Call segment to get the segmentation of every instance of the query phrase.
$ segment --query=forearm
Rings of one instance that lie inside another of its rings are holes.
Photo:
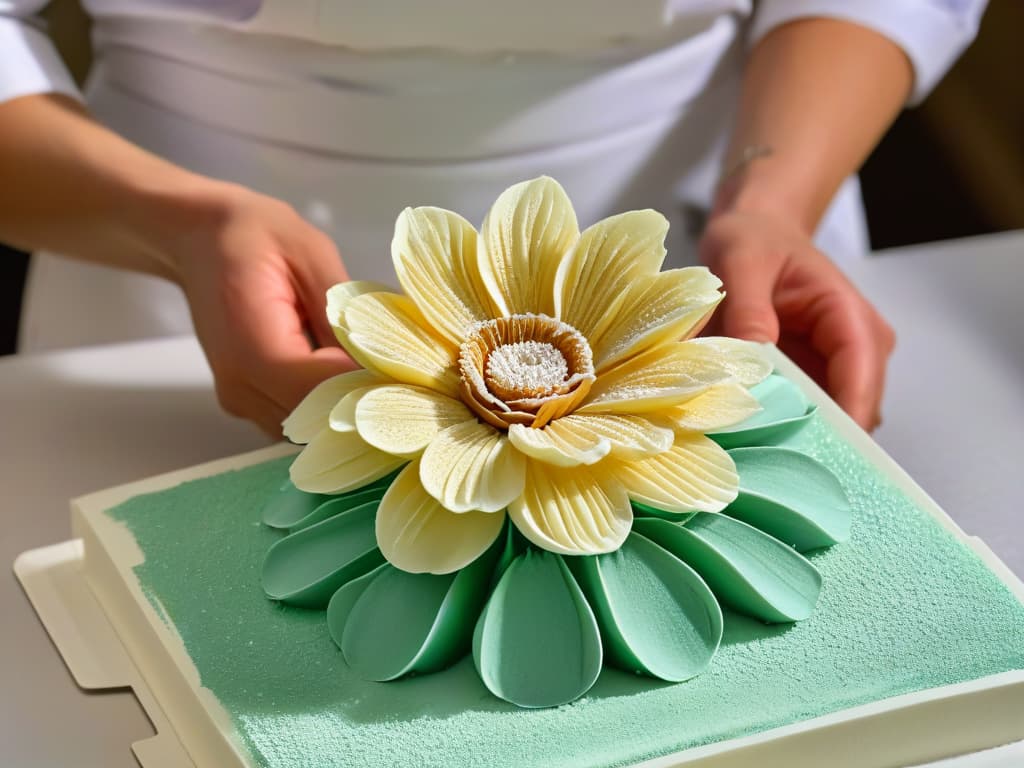
[[[771,31],[754,47],[746,67],[739,111],[723,169],[726,174],[716,195],[715,210],[753,210],[776,213],[798,224],[805,232],[812,233],[842,180],[857,170],[901,108],[912,86],[913,72],[903,51],[882,35],[853,23],[817,18],[788,23]],[[743,163],[743,153],[749,147],[764,147],[766,154]]]
[[[217,214],[217,202],[227,185],[191,173],[137,147],[92,120],[80,105],[66,97],[36,94],[0,104],[0,240],[27,250],[47,249],[80,259],[176,278],[173,253],[185,246],[186,240]]]

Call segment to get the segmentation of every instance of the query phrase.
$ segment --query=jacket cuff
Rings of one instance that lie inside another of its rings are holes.
[[[26,20],[0,16],[0,103],[22,96],[43,93],[58,93],[82,100],[78,89],[48,36]]]

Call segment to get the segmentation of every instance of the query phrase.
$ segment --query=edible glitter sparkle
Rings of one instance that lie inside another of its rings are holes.
[[[488,355],[485,379],[490,390],[502,389],[539,397],[551,394],[568,379],[568,364],[562,352],[550,343],[530,340],[501,345]]]

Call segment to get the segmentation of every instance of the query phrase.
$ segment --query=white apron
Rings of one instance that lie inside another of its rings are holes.
[[[505,19],[461,14],[461,27],[437,22],[444,14],[406,8],[413,16],[399,27],[381,23],[382,15],[348,10],[349,3],[269,1],[245,23],[213,23],[182,18],[101,17],[93,30],[98,58],[86,90],[87,102],[98,118],[130,140],[196,172],[237,182],[287,201],[336,241],[351,277],[395,283],[389,249],[395,217],[406,205],[450,207],[478,224],[496,195],[513,182],[543,174],[557,178],[571,196],[582,227],[619,210],[652,207],[670,217],[669,266],[692,263],[695,232],[687,229],[686,209],[707,209],[738,90],[743,29],[738,12],[680,13],[645,36],[612,13],[603,22],[625,38],[613,43],[566,14],[551,17],[533,36],[515,26],[524,14],[512,13]],[[190,332],[187,307],[177,287],[157,279],[38,253],[30,275],[21,332],[21,352]],[[839,261],[867,252],[867,235],[855,178],[837,196],[818,233],[818,244]],[[523,38],[537,45],[536,50],[509,50]],[[746,0],[720,0],[742,12]],[[627,14],[635,25],[645,14]]]

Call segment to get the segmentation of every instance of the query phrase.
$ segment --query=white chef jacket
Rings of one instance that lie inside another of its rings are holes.
[[[438,0],[429,4],[385,0],[84,0],[94,19],[96,62],[83,96],[96,116],[127,138],[194,171],[244,184],[288,201],[335,239],[352,277],[394,282],[388,250],[395,215],[406,205],[431,204],[451,208],[478,222],[497,193],[513,182],[544,173],[559,178],[573,200],[583,225],[620,210],[652,206],[669,214],[671,264],[689,261],[693,235],[684,227],[683,206],[708,207],[737,92],[743,47],[788,20],[813,16],[843,18],[877,30],[902,46],[915,68],[914,101],[923,97],[975,35],[986,0],[566,0],[518,0],[512,3]],[[27,288],[21,349],[32,350],[188,331],[188,312],[177,289],[159,280],[39,254]],[[35,0],[0,0],[0,101],[42,91],[79,95],[33,12],[46,3]],[[822,223],[817,243],[839,260],[866,251],[867,239],[855,178],[844,185]]]

